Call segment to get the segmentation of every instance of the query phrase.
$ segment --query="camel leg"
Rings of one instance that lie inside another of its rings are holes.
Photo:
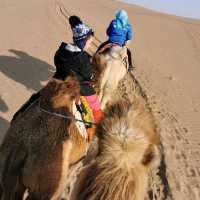
[[[5,163],[8,165],[5,168],[2,179],[2,199],[0,200],[19,200],[15,198],[15,192],[17,188],[19,182],[19,178],[23,164],[24,164],[25,154],[22,147],[22,149],[16,149],[15,151],[11,152],[9,158],[9,162]]]
[[[15,196],[15,200],[23,200],[24,192],[25,194],[26,188],[23,186],[25,185],[19,184],[18,184],[16,189]]]
[[[29,194],[27,198],[22,200],[50,200],[50,198],[49,197],[45,198],[39,197],[40,196],[36,196],[33,194]],[[64,200],[66,199],[56,198],[58,199],[53,199],[56,200]]]
[[[16,197],[15,195],[15,191],[18,189],[19,179],[21,173],[21,169],[24,163],[25,155],[26,154],[22,151],[24,150],[19,150],[17,149],[14,153],[14,151],[10,153],[9,158],[9,159],[6,163],[4,169],[1,182],[2,194],[2,196],[0,193],[1,199],[2,200],[22,200],[22,198],[19,198],[19,193]],[[17,197],[18,196],[18,199]]]
[[[2,186],[0,184],[0,200],[2,198],[3,192]]]
[[[63,142],[62,146],[63,147],[55,151],[57,151],[57,159],[58,157],[62,158],[57,161],[55,160],[47,161],[46,164],[50,163],[49,164],[49,166],[47,170],[45,166],[41,166],[43,169],[42,175],[44,175],[35,183],[37,184],[35,188],[30,188],[29,186],[28,192],[28,196],[25,200],[61,200],[61,197],[66,186],[66,181],[68,173],[69,163],[69,157],[72,152],[71,153],[72,147],[72,143],[70,140]],[[24,184],[28,186],[28,180],[26,180]]]
[[[24,199],[22,200],[59,200],[62,198],[60,197],[52,199],[52,194],[53,196],[52,191],[52,189],[49,189],[49,192],[47,189],[44,193],[44,191],[40,191],[39,193],[35,192],[31,192],[27,194],[29,195]]]
[[[41,200],[41,198],[37,197],[32,194],[29,194],[27,198],[24,200]]]
[[[6,176],[2,184],[3,188],[2,189],[2,196],[1,200],[15,200],[14,196],[14,192],[17,182],[17,174],[11,173],[9,173],[9,176]]]

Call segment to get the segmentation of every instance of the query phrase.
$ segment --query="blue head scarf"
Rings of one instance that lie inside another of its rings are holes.
[[[124,28],[128,23],[128,15],[126,11],[124,10],[118,10],[115,15],[116,20],[117,24],[117,28]]]

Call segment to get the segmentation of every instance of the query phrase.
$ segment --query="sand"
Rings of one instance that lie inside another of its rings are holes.
[[[130,21],[134,28],[134,39],[131,44],[131,49],[134,54],[134,62],[137,69],[133,72],[147,96],[149,104],[156,119],[164,148],[167,177],[172,195],[173,199],[193,199],[191,200],[200,199],[200,123],[200,82],[199,78],[200,70],[200,20],[194,20],[157,13],[137,6],[125,4],[109,0],[100,0],[102,1],[88,0],[81,1],[75,0],[56,1],[44,0],[24,0],[18,1],[4,0],[0,0],[0,22],[1,26],[0,45],[0,142],[5,133],[13,114],[33,92],[39,90],[53,73],[55,69],[53,65],[53,56],[61,41],[71,41],[71,31],[64,16],[60,12],[60,7],[65,9],[69,14],[74,14],[78,15],[94,29],[97,37],[103,42],[106,38],[105,31],[108,24],[112,18],[116,9],[123,8],[127,10],[130,17]]]

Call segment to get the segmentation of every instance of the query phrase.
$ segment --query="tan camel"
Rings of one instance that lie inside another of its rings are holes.
[[[93,65],[95,74],[95,78],[94,82],[96,87],[95,88],[100,99],[101,105],[103,111],[107,103],[111,100],[111,96],[114,90],[115,91],[116,90],[119,82],[124,77],[127,72],[128,67],[127,56],[126,51],[127,53],[126,47],[120,48],[122,47],[115,46],[117,47],[103,49],[96,53],[93,58]]]
[[[74,102],[79,94],[79,85],[75,77],[69,76],[66,81],[62,81],[53,79],[49,82],[45,88],[41,90],[41,95],[40,99],[18,117],[11,125],[6,134],[0,149],[0,190],[2,194],[1,200],[13,200],[22,199],[25,189],[28,188],[28,200],[60,200],[66,181],[69,166],[80,160],[85,154],[87,147],[87,143],[84,137],[80,135],[79,130],[73,117]]]
[[[99,140],[99,152],[97,157],[94,162],[88,166],[80,176],[74,189],[71,200],[139,200],[143,200],[147,193],[148,179],[148,174],[151,169],[159,164],[160,158],[159,148],[160,140],[156,132],[154,122],[150,113],[145,110],[144,106],[138,102],[134,104],[127,101],[120,100],[108,106],[103,120],[97,128],[97,133]]]

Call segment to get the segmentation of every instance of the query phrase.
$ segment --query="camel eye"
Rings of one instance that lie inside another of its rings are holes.
[[[72,88],[72,84],[67,83],[65,86],[66,89],[68,89]]]
[[[143,162],[142,160],[143,165],[147,165],[153,160],[155,156],[153,152],[151,151],[149,152],[147,153],[149,154],[144,155]]]

